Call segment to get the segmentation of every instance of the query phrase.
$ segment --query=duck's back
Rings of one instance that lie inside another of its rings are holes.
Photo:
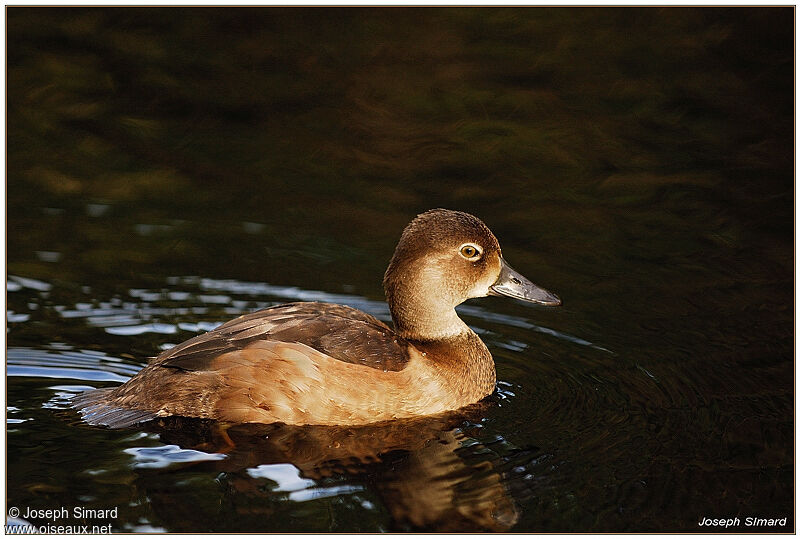
[[[269,341],[303,344],[338,360],[388,371],[398,371],[403,369],[409,359],[407,343],[399,337],[385,324],[367,313],[347,306],[320,302],[300,302],[280,305],[238,317],[205,334],[200,335],[162,353],[153,361],[154,365],[190,371],[206,370],[220,355],[237,350],[242,350],[259,341]]]
[[[174,415],[201,417],[238,422],[281,422],[297,424],[326,424],[361,423],[419,414],[429,407],[435,412],[442,406],[435,397],[441,391],[435,380],[415,384],[419,377],[429,378],[419,352],[382,322],[359,310],[335,304],[308,302],[281,305],[239,317],[162,353],[127,383],[114,389],[97,390],[77,397],[76,404],[90,423],[121,427],[159,416]]]

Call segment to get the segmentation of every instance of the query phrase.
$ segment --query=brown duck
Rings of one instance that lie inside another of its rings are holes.
[[[481,400],[495,389],[495,369],[491,354],[479,337],[456,315],[455,307],[467,299],[498,294],[543,305],[560,305],[559,298],[527,280],[504,262],[497,239],[480,219],[463,212],[435,208],[418,216],[404,229],[383,280],[394,329],[370,315],[348,306],[314,302],[284,304],[244,315],[161,353],[128,382],[115,388],[94,390],[76,396],[74,405],[88,422],[118,428],[165,416],[209,418],[234,423],[271,423],[333,425],[351,425],[434,414],[456,409]]]

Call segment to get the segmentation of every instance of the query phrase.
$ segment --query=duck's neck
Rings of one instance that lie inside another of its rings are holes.
[[[440,283],[436,272],[432,275],[426,275],[427,266],[405,268],[401,271],[396,270],[394,258],[385,275],[384,284],[387,301],[397,333],[404,338],[411,340],[432,341],[455,337],[472,331],[458,316],[454,307],[464,299],[457,299],[445,283]]]
[[[386,287],[386,301],[389,305],[395,330],[403,339],[426,341],[432,341],[454,337],[471,331],[467,325],[457,316],[453,300],[445,296],[444,290],[438,289],[431,289],[423,290],[419,288],[419,279],[406,279],[394,282],[391,287]]]
[[[421,305],[398,304],[390,301],[389,304],[396,332],[405,339],[423,341],[434,341],[453,338],[473,332],[458,316],[454,308],[441,309],[430,305]]]
[[[412,344],[430,360],[430,365],[438,374],[439,379],[450,388],[449,394],[457,396],[458,402],[454,404],[459,407],[468,404],[477,402],[494,391],[496,376],[494,362],[488,349],[478,336],[472,331],[468,329],[465,333],[457,336],[433,341],[412,341]]]

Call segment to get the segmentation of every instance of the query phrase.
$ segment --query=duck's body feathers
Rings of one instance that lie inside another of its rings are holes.
[[[241,316],[222,325],[212,331],[193,338],[161,354],[153,363],[163,367],[170,367],[188,371],[206,370],[214,359],[221,354],[243,349],[256,341],[263,340],[290,343],[300,343],[338,360],[385,371],[401,371],[409,361],[408,343],[397,335],[385,324],[374,317],[351,307],[327,303],[305,302],[280,305]]]

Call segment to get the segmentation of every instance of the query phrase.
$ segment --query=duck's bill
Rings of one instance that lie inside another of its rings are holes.
[[[550,306],[556,306],[561,305],[561,301],[559,297],[536,285],[516,271],[501,258],[501,271],[499,276],[495,283],[489,288],[489,295],[506,296],[530,302]]]

